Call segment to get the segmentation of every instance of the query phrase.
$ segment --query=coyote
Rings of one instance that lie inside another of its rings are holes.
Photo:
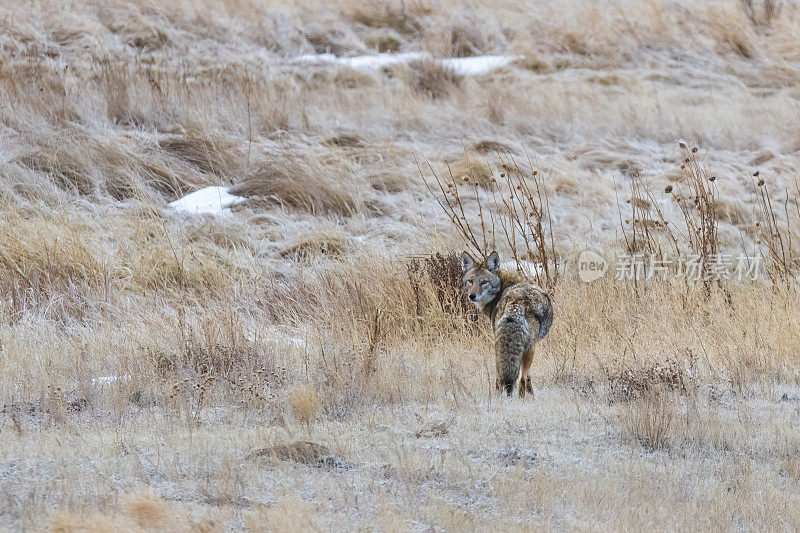
[[[493,327],[497,377],[497,386],[511,396],[514,385],[518,383],[520,397],[524,397],[526,392],[533,392],[528,372],[533,360],[535,343],[546,335],[552,323],[553,317],[552,303],[547,293],[521,275],[500,269],[499,255],[494,250],[485,260],[478,263],[465,251],[462,256],[462,266],[465,272],[463,279],[464,289],[475,306],[490,318]]]

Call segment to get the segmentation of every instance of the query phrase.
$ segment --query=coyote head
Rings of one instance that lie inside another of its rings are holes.
[[[495,299],[500,292],[502,287],[501,281],[498,275],[500,261],[499,256],[496,251],[493,251],[486,260],[477,263],[468,252],[463,252],[462,257],[462,266],[465,272],[463,279],[464,288],[469,298],[479,310],[483,310],[486,305]]]

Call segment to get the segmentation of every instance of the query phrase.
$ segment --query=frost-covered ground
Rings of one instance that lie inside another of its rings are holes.
[[[669,432],[669,447],[654,452],[643,450],[628,429],[629,405],[607,405],[568,387],[537,389],[534,400],[488,398],[486,394],[457,401],[409,402],[400,406],[371,408],[344,421],[320,420],[311,431],[285,428],[266,419],[228,410],[208,410],[200,428],[181,428],[151,436],[140,428],[164,426],[164,414],[155,410],[126,415],[131,422],[113,429],[84,416],[81,431],[67,435],[43,428],[0,443],[4,458],[0,483],[16,496],[5,509],[28,524],[38,523],[41,510],[63,505],[63,497],[80,501],[89,509],[119,495],[133,493],[111,523],[126,529],[136,524],[158,524],[167,529],[205,526],[219,529],[348,530],[359,527],[392,530],[505,530],[517,528],[571,529],[588,527],[602,529],[693,529],[699,521],[725,529],[779,529],[798,520],[795,405],[778,401],[769,389],[743,400],[732,394],[715,403],[700,397],[696,406],[682,406]],[[342,461],[334,466],[247,457],[251,451],[295,439],[325,443]],[[96,516],[81,521],[74,517],[60,517],[57,522],[100,528],[110,522]],[[144,485],[155,497],[140,497]]]

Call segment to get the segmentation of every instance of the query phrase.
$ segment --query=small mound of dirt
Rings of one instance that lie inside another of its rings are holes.
[[[439,99],[448,96],[457,88],[461,85],[462,77],[456,73],[453,69],[438,62],[430,60],[419,60],[408,63],[411,74],[411,87],[416,91],[433,99]]]
[[[775,157],[771,151],[767,150],[763,150],[756,155],[749,163],[750,166],[758,166],[762,165],[771,160]]]
[[[296,237],[295,240],[278,253],[282,258],[291,258],[302,261],[309,261],[320,255],[324,255],[334,257],[344,256],[351,248],[347,239],[340,235],[322,231],[316,231]]]
[[[348,468],[351,466],[346,460],[335,454],[328,447],[313,442],[305,441],[297,441],[292,443],[268,447],[255,450],[247,455],[247,459],[266,458],[274,460],[290,461],[317,467],[342,468]]]
[[[495,185],[495,179],[491,167],[484,162],[468,158],[453,162],[450,166],[450,170],[454,178],[460,183],[470,183],[484,189],[492,189]]]
[[[492,140],[483,140],[474,144],[473,149],[481,155],[485,155],[491,152],[507,153],[508,152],[515,153],[511,146],[501,142]]]
[[[449,422],[445,421],[439,422],[434,422],[427,426],[419,430],[416,434],[416,438],[427,437],[440,437],[448,433]]]
[[[363,140],[356,134],[342,133],[324,140],[324,144],[343,148],[354,147],[363,145]]]

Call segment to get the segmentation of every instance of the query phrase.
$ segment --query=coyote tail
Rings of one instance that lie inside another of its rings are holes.
[[[542,308],[537,310],[535,316],[539,322],[538,340],[543,339],[548,333],[553,321],[553,307],[549,296],[547,293],[543,293],[545,298],[545,302]]]
[[[498,380],[502,390],[509,396],[512,392],[515,382],[518,380],[522,364],[522,356],[527,347],[530,329],[524,314],[524,308],[518,307],[513,309],[500,319],[496,329],[495,342],[496,361]]]

